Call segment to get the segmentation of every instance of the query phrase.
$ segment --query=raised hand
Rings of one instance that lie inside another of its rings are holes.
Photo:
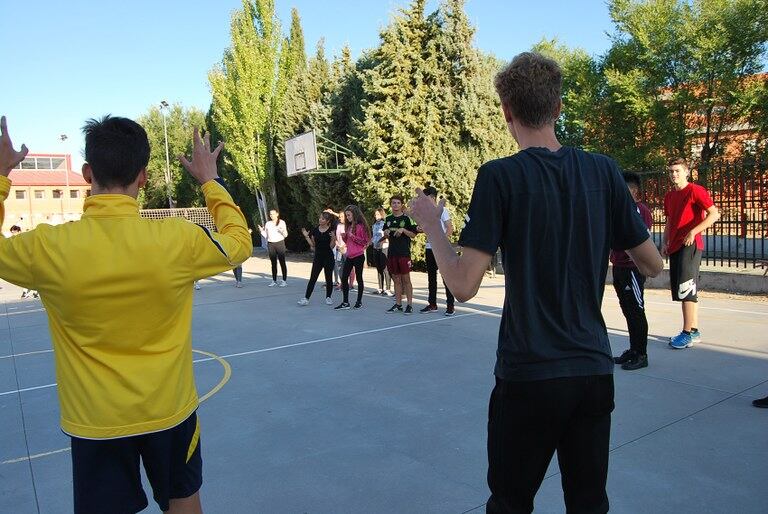
[[[3,115],[0,119],[0,175],[7,177],[12,169],[14,169],[26,156],[28,152],[26,145],[22,144],[20,152],[14,149],[8,132],[6,119]]]
[[[304,237],[308,237],[309,235],[309,233],[307,229],[303,227],[302,228],[301,230]]]
[[[206,134],[203,139],[200,137],[199,130],[195,127],[193,135],[193,146],[192,159],[188,160],[185,155],[179,155],[179,160],[184,167],[201,185],[207,182],[218,178],[218,174],[216,161],[224,145],[221,141],[213,151],[210,147],[210,134]]]
[[[419,226],[421,226],[424,232],[426,233],[440,226],[440,218],[446,201],[443,197],[438,204],[430,197],[424,194],[421,188],[416,188],[416,197],[409,202],[409,208],[411,215]]]

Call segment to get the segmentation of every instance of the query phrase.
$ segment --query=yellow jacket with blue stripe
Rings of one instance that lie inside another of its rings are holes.
[[[193,300],[193,281],[228,270],[246,260],[252,253],[251,239],[244,216],[222,184],[212,180],[201,187],[219,232],[215,233],[182,219],[147,220],[140,217],[137,200],[125,195],[96,195],[86,198],[82,220],[57,226],[41,225],[31,231],[6,239],[0,237],[0,278],[26,288],[38,290],[48,316],[54,350],[63,432],[77,437],[99,439],[122,437],[164,430],[181,423],[198,407],[198,397],[194,382],[191,343],[191,323]],[[0,202],[6,199],[12,182],[0,175]],[[0,223],[5,209],[0,205]]]

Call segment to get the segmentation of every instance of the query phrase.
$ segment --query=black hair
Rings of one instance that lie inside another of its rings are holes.
[[[640,190],[641,188],[641,180],[640,176],[636,173],[632,172],[623,172],[623,177],[627,185],[632,185],[636,186]]]
[[[82,128],[85,138],[85,159],[90,166],[93,174],[93,180],[103,188],[118,187],[126,187],[134,182],[141,170],[146,168],[150,154],[150,148],[147,134],[143,127],[134,121],[126,118],[106,115],[100,119],[89,119]]]
[[[427,196],[432,196],[437,197],[437,191],[435,187],[431,185],[424,188],[423,193]]]

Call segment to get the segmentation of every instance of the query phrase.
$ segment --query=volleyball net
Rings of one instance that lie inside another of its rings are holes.
[[[176,217],[185,219],[193,223],[203,226],[212,231],[217,231],[213,218],[207,208],[203,207],[194,207],[192,208],[176,208],[154,209],[146,209],[140,210],[141,217],[147,219],[153,219],[157,220]]]

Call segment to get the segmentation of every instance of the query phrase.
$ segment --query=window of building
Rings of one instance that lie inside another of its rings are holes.
[[[59,169],[64,167],[65,159],[63,158],[52,158],[51,161],[51,169]]]
[[[58,190],[53,190],[53,197],[54,199],[58,199],[62,198],[63,194],[62,190],[60,190],[56,189]]]
[[[37,161],[36,165],[36,169],[43,170],[48,170],[52,169],[51,164],[51,158],[49,157],[37,157],[36,160]]]
[[[86,189],[85,192],[85,197],[89,197],[91,195],[91,191],[90,189]]]
[[[22,161],[21,165],[21,169],[35,169],[35,158],[31,157],[27,157]]]
[[[22,200],[26,198],[26,191],[24,190],[16,190],[15,193],[15,198],[19,200]]]
[[[70,198],[71,198],[75,199],[80,197],[80,191],[78,190],[70,190]]]
[[[45,193],[44,190],[35,190],[34,193],[34,198],[37,199],[43,199],[45,195],[43,194]]]

